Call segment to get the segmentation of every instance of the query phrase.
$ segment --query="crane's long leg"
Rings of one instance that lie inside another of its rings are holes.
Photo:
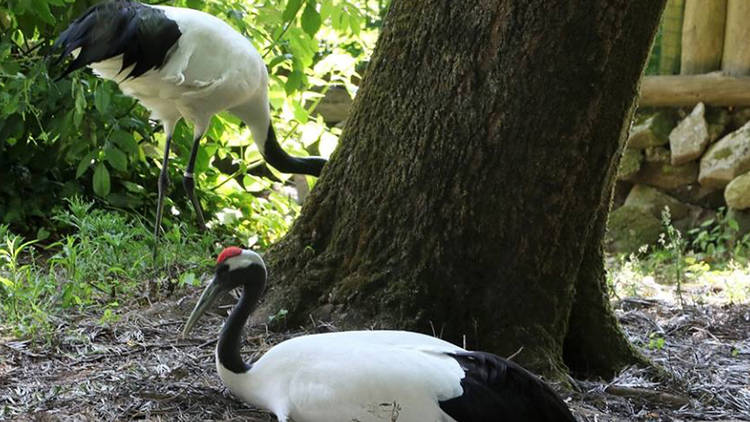
[[[167,133],[163,158],[162,165],[158,181],[158,195],[156,217],[154,231],[155,241],[153,251],[153,257],[156,258],[158,246],[161,234],[161,222],[163,213],[164,197],[169,184],[168,169],[169,154],[172,135],[171,131],[168,131]]]
[[[195,184],[194,169],[198,148],[203,135],[203,131],[196,127],[194,140],[187,166],[184,173],[183,182],[183,186],[193,205],[197,217],[199,230],[203,231],[206,230],[205,222],[201,206],[195,194]]]

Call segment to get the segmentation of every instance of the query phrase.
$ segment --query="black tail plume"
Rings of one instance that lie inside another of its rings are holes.
[[[162,66],[168,54],[181,35],[177,23],[169,19],[162,10],[129,0],[111,0],[93,6],[73,22],[59,36],[53,46],[53,50],[62,50],[59,57],[52,64],[57,65],[63,58],[79,48],[80,52],[57,79],[61,79],[70,73],[89,64],[105,60],[123,54],[121,71],[135,64],[126,78],[139,76],[151,69],[156,69]]]

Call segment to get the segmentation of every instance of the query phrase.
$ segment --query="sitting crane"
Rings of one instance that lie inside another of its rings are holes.
[[[422,334],[404,331],[349,331],[301,336],[278,344],[253,363],[245,363],[240,354],[242,329],[264,290],[266,278],[265,264],[259,254],[236,247],[227,247],[218,256],[214,277],[202,294],[184,327],[183,336],[187,335],[201,316],[221,294],[235,288],[242,288],[242,295],[223,326],[216,348],[216,364],[219,376],[232,393],[243,401],[273,412],[279,421],[314,422],[348,421],[449,422],[575,422],[574,418],[565,404],[548,385],[517,364],[489,353],[465,350],[448,342]]]
[[[196,212],[199,229],[205,230],[205,222],[200,204],[195,195],[194,166],[200,141],[214,114],[227,110],[246,122],[265,161],[281,172],[319,176],[326,161],[320,157],[291,157],[280,147],[271,124],[268,94],[268,74],[262,58],[250,42],[224,21],[203,12],[186,8],[147,5],[129,0],[111,0],[91,7],[60,34],[53,47],[62,51],[57,61],[72,53],[76,56],[58,79],[84,66],[90,66],[97,75],[116,82],[124,93],[139,100],[164,127],[166,141],[159,179],[155,232],[156,244],[159,239],[164,197],[168,184],[167,167],[173,131],[180,117],[194,124],[193,145],[183,179],[184,188]]]

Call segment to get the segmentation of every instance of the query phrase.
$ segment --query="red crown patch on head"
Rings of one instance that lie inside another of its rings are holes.
[[[219,255],[217,259],[217,264],[221,264],[223,262],[227,259],[231,257],[239,255],[242,253],[242,249],[238,247],[233,246],[223,249],[222,251]]]

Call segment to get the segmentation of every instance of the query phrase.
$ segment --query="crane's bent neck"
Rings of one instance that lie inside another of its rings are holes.
[[[233,309],[222,328],[219,338],[216,351],[217,355],[217,360],[227,369],[235,373],[243,373],[248,371],[251,366],[243,361],[241,355],[242,337],[242,331],[247,320],[254,309],[262,292],[263,286],[253,283],[249,283],[244,286],[242,294],[238,302]]]
[[[283,150],[276,137],[270,118],[270,112],[266,94],[260,96],[252,102],[232,108],[231,112],[236,115],[246,123],[250,129],[260,152],[268,164],[283,173],[289,173],[319,176],[326,161],[323,157],[297,157],[291,156]]]

